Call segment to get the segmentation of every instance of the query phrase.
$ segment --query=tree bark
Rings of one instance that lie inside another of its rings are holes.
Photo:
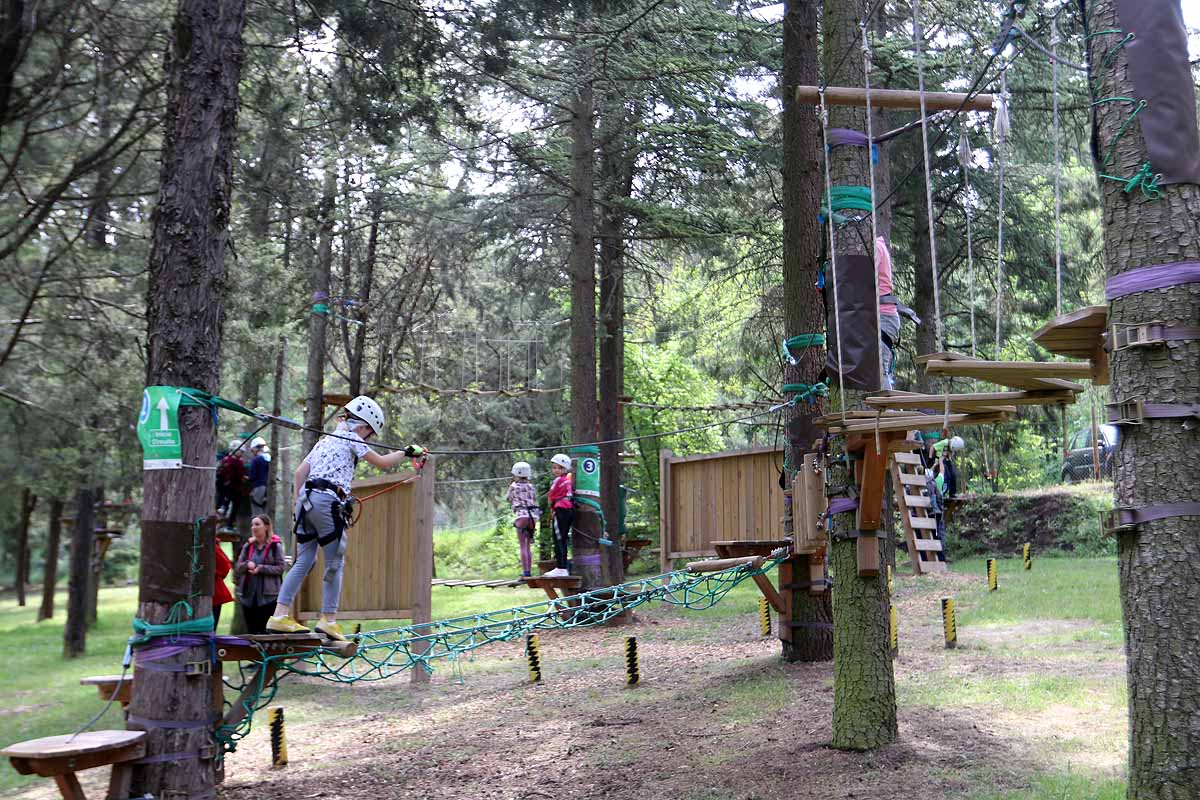
[[[363,392],[362,379],[366,348],[367,319],[375,268],[377,261],[378,239],[383,207],[381,194],[376,193],[371,196],[370,205],[370,224],[366,255],[363,261],[359,279],[360,283],[356,305],[349,315],[360,324],[355,326],[353,346],[348,354],[349,395],[356,396]]]
[[[47,541],[45,547],[42,600],[37,619],[39,621],[52,618],[54,614],[55,594],[58,571],[58,560],[61,543],[62,518],[65,506],[61,499],[55,498],[50,501]]]
[[[812,210],[819,207],[822,190],[822,168],[818,156],[820,144],[819,126],[811,108],[796,104],[794,86],[818,84],[817,1],[787,0],[784,13],[782,78],[783,108],[782,132],[783,310],[786,337],[823,331],[825,322],[822,299],[815,289],[819,267],[822,231]],[[791,590],[790,619],[779,622],[793,622],[790,641],[781,643],[785,661],[827,661],[833,656],[832,615],[829,593],[814,595],[802,589]],[[789,484],[805,452],[811,452],[817,433],[812,420],[823,412],[823,404],[801,403],[787,408],[788,469],[785,478]],[[797,354],[796,364],[785,363],[785,383],[816,383],[824,369],[825,347],[811,347]],[[807,581],[809,561],[816,556],[804,556],[797,572]]]
[[[305,453],[311,450],[319,437],[324,418],[323,393],[328,320],[328,313],[320,313],[314,308],[309,318],[309,344],[306,379],[305,424],[309,429],[303,432],[302,447]],[[337,176],[335,167],[332,162],[326,166],[323,193],[317,210],[318,233],[318,247],[311,274],[312,304],[329,304],[333,255],[332,247]]]
[[[571,230],[572,240],[570,256],[571,278],[571,415],[573,440],[581,443],[595,440],[597,432],[596,319],[596,278],[594,194],[595,171],[594,154],[594,95],[590,80],[584,80],[572,101],[571,136]],[[586,50],[581,57],[580,71],[586,73],[590,68],[590,58]]]
[[[29,536],[30,518],[36,506],[37,498],[28,488],[24,488],[21,493],[19,516],[16,528],[17,551],[16,555],[15,588],[18,605],[23,608],[26,604],[26,590],[29,582],[30,570],[30,553]]]
[[[243,59],[244,0],[179,0],[166,56],[167,105],[164,118],[159,197],[154,213],[149,269],[147,385],[190,386],[214,393],[219,389],[223,301],[227,278],[225,261],[237,130],[238,86]],[[149,623],[163,623],[179,600],[188,600],[193,618],[203,618],[212,613],[213,540],[197,522],[210,516],[215,503],[212,474],[201,469],[149,470],[143,476],[142,543],[138,617]],[[136,764],[130,795],[209,797],[213,792],[216,763],[212,756],[213,682],[216,676],[194,676],[161,668],[212,658],[209,647],[200,645],[157,662],[153,671],[134,663],[134,694],[129,708],[130,726],[148,728],[145,755],[186,754],[182,759]],[[178,418],[184,464],[210,464],[215,447],[215,428],[208,408],[181,407]],[[147,569],[156,557],[182,560],[187,586],[155,586]],[[163,537],[186,537],[191,545],[163,547]],[[136,718],[161,722],[140,727]],[[194,561],[186,551],[195,545]]]
[[[1118,538],[1118,551],[1127,669],[1130,731],[1128,798],[1161,800],[1200,797],[1200,696],[1195,689],[1195,676],[1200,673],[1200,594],[1195,589],[1195,565],[1200,559],[1200,517],[1169,517],[1144,524]],[[1200,187],[1189,184],[1163,185],[1160,199],[1150,200],[1136,190],[1125,194],[1122,182],[1101,179],[1105,264],[1109,279],[1135,268],[1200,259]],[[1196,500],[1200,477],[1200,460],[1190,457],[1200,451],[1200,429],[1185,429],[1178,419],[1147,419],[1140,425],[1122,427],[1115,463],[1116,505],[1137,507]],[[1170,341],[1164,346],[1121,349],[1110,355],[1113,400],[1139,399],[1149,403],[1194,403],[1200,396],[1200,340]],[[1119,44],[1124,34],[1112,0],[1099,0],[1087,6],[1088,63],[1097,101],[1107,97],[1137,97],[1130,77],[1127,50]],[[1167,326],[1193,326],[1200,312],[1200,284],[1192,283],[1125,295],[1110,301],[1109,323],[1121,327],[1156,321]],[[1131,177],[1149,160],[1139,120],[1130,121],[1131,103],[1111,102],[1092,104],[1095,152],[1103,156],[1115,144],[1113,161],[1105,168],[1097,162],[1097,173]],[[1194,108],[1194,91],[1186,84],[1174,88],[1187,94],[1187,108]],[[1178,14],[1178,2],[1168,4]]]
[[[67,615],[64,631],[64,658],[77,658],[85,653],[87,627],[86,618],[87,591],[90,579],[90,567],[95,507],[95,494],[90,488],[82,488],[76,491],[73,528],[70,550]]]
[[[272,459],[268,466],[267,514],[275,524],[278,496],[279,461],[282,429],[279,425],[272,425],[270,431],[270,447]],[[284,381],[288,344],[286,334],[280,334],[278,342],[277,356],[275,365],[272,414],[277,417],[282,414]]]
[[[102,564],[99,539],[95,534],[96,529],[107,530],[107,513],[103,510],[104,494],[104,486],[95,488],[93,499],[98,509],[93,521],[93,529],[91,541],[89,571],[89,580],[86,598],[86,624],[90,629],[97,624],[98,616],[98,594]]]
[[[615,98],[606,101],[603,123],[600,185],[604,194],[598,227],[600,270],[600,309],[603,332],[600,344],[599,403],[599,439],[614,442],[600,446],[601,503],[607,523],[608,538],[615,542],[613,547],[602,548],[605,580],[610,584],[624,582],[623,540],[620,529],[622,469],[620,462],[621,442],[624,433],[623,414],[620,398],[624,393],[624,357],[625,293],[624,282],[627,215],[622,204],[631,197],[636,154],[626,133],[627,127],[626,110],[623,102]]]
[[[874,749],[894,741],[898,733],[893,669],[889,638],[889,605],[885,570],[875,577],[858,576],[854,514],[834,514],[829,552],[834,614],[834,698],[832,747],[857,751]],[[856,51],[862,46],[859,22],[868,12],[866,0],[826,0],[824,21],[825,75],[829,85],[863,86],[864,71],[862,58],[839,58],[843,53]],[[832,185],[868,185],[869,149],[839,146],[829,154]],[[836,230],[831,255],[873,255],[868,229],[862,237],[848,225]],[[829,126],[866,131],[865,108],[833,106],[829,110]],[[833,486],[845,486],[855,482],[844,458],[830,457],[827,470]],[[849,390],[842,400],[847,410],[859,407],[864,393]],[[876,173],[877,197],[888,195],[886,174]],[[831,277],[838,265],[831,265]]]

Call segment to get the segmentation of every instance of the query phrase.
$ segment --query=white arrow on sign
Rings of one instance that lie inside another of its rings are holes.
[[[165,397],[159,400],[157,407],[160,413],[160,430],[169,430],[170,428],[168,416],[168,413],[170,406]]]

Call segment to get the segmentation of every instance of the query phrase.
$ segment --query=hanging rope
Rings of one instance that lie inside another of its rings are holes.
[[[972,217],[971,210],[972,196],[970,180],[970,169],[972,158],[972,150],[967,135],[965,121],[961,129],[958,151],[963,175],[965,194],[963,206],[965,218],[968,270],[969,294],[969,312],[971,339],[971,358],[977,357],[976,310],[976,288],[973,252]]]
[[[877,329],[880,334],[877,338],[878,363],[881,388],[893,388],[885,375],[880,314],[880,303],[879,268],[875,258],[875,251],[878,239],[877,221],[874,200],[876,194],[875,165],[875,152],[870,150],[867,154],[871,208],[870,220],[871,224],[871,244],[869,250],[871,255],[873,268],[875,315]],[[873,115],[871,93],[870,76],[873,66],[866,19],[860,22],[862,41],[866,114],[866,127],[868,139],[873,139]],[[925,114],[922,107],[923,126]]]
[[[1061,235],[1061,184],[1062,168],[1059,109],[1059,61],[1057,53],[1060,38],[1055,19],[1051,19],[1051,46],[1053,127],[1055,167],[1054,186],[1055,218],[1055,264],[1056,286],[1056,316],[1062,315],[1062,258]]]
[[[819,88],[819,103],[817,111],[819,116],[822,134],[822,147],[827,206],[831,209],[827,219],[827,228],[829,239],[830,264],[833,275],[833,291],[836,334],[839,393],[839,406],[844,417],[845,411],[845,393],[841,335],[842,329],[838,299],[837,261],[835,240],[836,234],[833,217],[833,191],[831,175],[828,135],[829,121],[827,107],[825,103],[825,88],[823,84]]]
[[[939,276],[933,204],[933,192],[931,174],[929,142],[923,67],[923,52],[925,45],[921,23],[920,0],[913,0],[913,37],[916,56],[922,140],[928,227],[933,290],[935,333],[935,350],[939,352],[944,351],[944,335],[940,304]]]
[[[998,104],[994,114],[994,132],[998,165],[997,253],[997,274],[994,359],[999,360],[1001,356],[1002,305],[1003,299],[1004,267],[1004,200],[1005,154],[1007,139],[1009,132],[1009,119],[1007,106],[1008,96],[1006,77],[1008,63],[1001,68],[1000,79],[1001,87]]]

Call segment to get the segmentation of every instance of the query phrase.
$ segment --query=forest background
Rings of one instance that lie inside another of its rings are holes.
[[[630,530],[656,533],[659,447],[684,454],[782,443],[778,414],[759,413],[781,396],[784,337],[782,302],[778,4],[695,0],[424,2],[405,0],[259,0],[248,4],[220,394],[249,406],[301,417],[314,314],[326,328],[324,392],[377,395],[389,415],[384,441],[466,450],[548,447],[570,442],[571,188],[580,153],[573,153],[570,121],[582,91],[592,92],[594,240],[601,267],[620,265],[624,292],[600,292],[596,342],[620,339],[623,353],[626,436],[639,437],[758,413],[744,422],[631,442],[622,481],[630,488]],[[82,486],[108,499],[139,499],[142,466],[134,426],[145,378],[147,262],[163,104],[163,55],[173,4],[156,0],[15,1],[0,12],[0,471],[9,477],[0,508],[0,582],[39,576],[53,526]],[[1009,359],[1043,359],[1029,335],[1056,314],[1103,301],[1099,201],[1090,159],[1087,90],[1077,7],[1068,3],[1033,3],[1019,25],[1026,32],[992,60],[993,38],[1009,3],[926,2],[926,85],[963,92],[979,78],[994,91],[1004,69],[1013,129],[1001,153],[988,114],[938,115],[929,128],[942,313],[947,349]],[[933,304],[919,130],[881,145],[880,168],[890,170],[896,293],[926,320],[903,331],[898,366],[900,389],[923,386],[912,356],[933,350]],[[1059,480],[1063,432],[1083,427],[1108,398],[1090,388],[1063,423],[1057,408],[1023,407],[1015,423],[970,429],[960,468],[976,493],[1042,486]],[[503,492],[514,454],[445,458],[438,462],[438,528],[485,525],[503,516]],[[873,87],[914,88],[916,76],[909,5],[882,2],[873,37]],[[275,431],[274,462],[283,493],[302,450],[299,433]],[[1059,39],[1060,156],[1055,162],[1053,74],[1045,52]],[[136,565],[136,529],[109,559],[115,575]],[[1056,292],[1055,175],[1061,178],[1061,299]],[[246,417],[221,416],[220,441],[248,433]],[[1199,8],[1185,2],[1197,65]],[[998,216],[1000,162],[1004,164],[1003,249]],[[538,475],[547,474],[546,453],[528,453]],[[901,111],[886,115],[889,129],[916,118]]]

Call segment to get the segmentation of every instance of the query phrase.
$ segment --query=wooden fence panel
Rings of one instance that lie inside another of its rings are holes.
[[[663,571],[668,571],[673,559],[717,555],[711,542],[732,539],[780,539],[783,534],[781,519],[784,512],[783,494],[778,485],[778,472],[782,462],[783,449],[763,447],[748,450],[680,457],[665,449],[660,451],[660,560]]]
[[[435,471],[431,460],[416,481],[403,483],[413,475],[408,471],[355,481],[351,489],[356,496],[363,497],[382,490],[389,490],[363,503],[360,520],[348,533],[342,590],[338,613],[339,619],[411,619],[415,623],[428,622],[431,609],[433,492]],[[315,618],[320,610],[325,559],[322,553],[297,596],[295,614],[299,619]]]

